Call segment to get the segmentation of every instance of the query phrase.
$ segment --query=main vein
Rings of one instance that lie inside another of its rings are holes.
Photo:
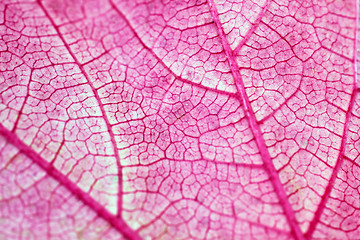
[[[258,147],[264,163],[264,166],[269,175],[271,181],[278,198],[294,236],[298,240],[305,240],[304,236],[300,229],[293,210],[284,189],[279,177],[278,173],[275,168],[268,150],[259,125],[257,122],[255,115],[253,111],[246,93],[244,84],[241,76],[239,71],[239,67],[236,61],[233,51],[230,46],[227,40],[220,21],[215,4],[213,0],[208,0],[208,2],[213,19],[217,27],[218,33],[220,38],[229,62],[230,66],[235,82],[236,88],[240,95],[240,100],[243,106],[257,145]]]

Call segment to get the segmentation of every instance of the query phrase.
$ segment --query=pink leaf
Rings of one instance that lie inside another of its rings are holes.
[[[4,0],[0,5],[0,239],[297,239],[358,239],[360,235],[360,103],[356,49],[358,17],[356,0],[333,1],[167,0],[108,0],[68,0],[26,1]]]

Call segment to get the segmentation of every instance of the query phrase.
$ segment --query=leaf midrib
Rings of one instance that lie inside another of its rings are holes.
[[[279,199],[280,204],[283,210],[288,222],[292,232],[297,240],[303,240],[305,239],[303,234],[296,219],[295,214],[286,194],[277,172],[273,163],[264,139],[259,125],[257,122],[256,117],[252,109],[249,99],[248,99],[243,81],[239,71],[239,67],[236,61],[232,50],[227,40],[221,24],[215,4],[213,0],[207,0],[210,7],[211,14],[213,18],[217,28],[218,33],[228,59],[235,83],[237,90],[240,95],[240,101],[242,102],[243,106],[257,145],[264,163],[264,167],[269,175],[271,181],[273,185],[275,191]]]

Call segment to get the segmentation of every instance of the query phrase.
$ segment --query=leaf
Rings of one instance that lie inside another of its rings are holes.
[[[58,0],[21,2],[5,0],[0,3],[0,199],[0,239],[312,239],[357,239],[360,233],[359,189],[360,109],[356,47],[357,3],[351,0],[298,1],[242,0],[136,1]]]

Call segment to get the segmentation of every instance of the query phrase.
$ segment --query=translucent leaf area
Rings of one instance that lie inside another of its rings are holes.
[[[149,240],[300,240],[325,239],[348,240],[360,239],[360,63],[359,2],[354,0],[42,0],[33,1],[1,0],[0,5],[0,240],[96,240],[140,239]]]

